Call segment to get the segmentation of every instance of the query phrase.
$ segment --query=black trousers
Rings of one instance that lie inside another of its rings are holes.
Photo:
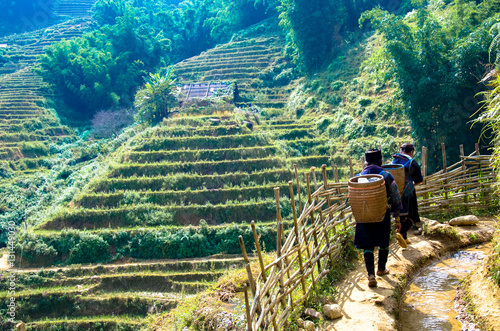
[[[365,265],[368,275],[375,275],[374,258],[374,251],[375,247],[363,247],[364,251],[364,257]],[[388,259],[389,250],[389,246],[385,247],[379,247],[378,254],[378,270],[383,272],[386,268],[386,264]]]

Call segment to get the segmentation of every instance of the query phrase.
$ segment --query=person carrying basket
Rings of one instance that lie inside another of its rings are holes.
[[[405,186],[402,195],[402,203],[403,207],[401,211],[401,228],[400,233],[405,243],[403,247],[410,243],[407,237],[407,233],[413,224],[421,222],[418,211],[418,205],[415,187],[423,181],[423,178],[419,164],[413,159],[415,149],[413,144],[409,143],[404,143],[400,148],[400,152],[392,155],[393,159],[392,164],[400,164],[404,166],[405,172]]]
[[[396,219],[395,224],[396,232],[400,231],[399,214],[402,207],[401,198],[398,188],[393,176],[382,168],[382,154],[380,149],[373,149],[365,152],[365,166],[357,182],[361,182],[361,177],[368,177],[362,179],[369,181],[371,176],[361,176],[364,175],[379,175],[377,178],[383,177],[385,189],[385,195],[387,199],[383,198],[382,215],[376,221],[361,222],[356,218],[355,236],[354,243],[357,248],[363,250],[364,260],[368,276],[368,286],[373,287],[377,286],[377,281],[375,276],[374,255],[374,249],[378,246],[378,268],[376,276],[388,275],[389,271],[386,267],[389,251],[389,243],[391,227],[391,212]],[[354,205],[352,200],[351,205],[354,215]],[[365,203],[370,205],[370,200],[366,199]],[[366,209],[371,206],[365,206]]]

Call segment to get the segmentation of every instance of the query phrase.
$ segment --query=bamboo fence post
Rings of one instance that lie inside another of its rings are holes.
[[[282,222],[281,215],[279,199],[279,192],[280,188],[275,186],[274,190],[277,207],[276,206],[277,212],[277,249],[276,247],[277,253],[277,259],[280,260],[281,256],[281,244],[283,232]],[[280,285],[280,289],[279,291],[281,295],[287,292],[284,287],[284,283],[283,276],[281,270],[287,267],[282,265],[282,261],[278,261],[277,265],[278,271],[280,274],[279,281]],[[286,302],[283,296],[280,301],[283,309],[286,307]]]
[[[467,203],[468,201],[468,188],[466,184],[467,184],[467,176],[465,172],[466,168],[465,160],[464,158],[465,154],[464,150],[464,146],[462,143],[460,146],[460,156],[461,168],[464,173],[462,177],[463,179],[464,191],[464,203]]]
[[[240,246],[244,259],[245,264],[248,265],[249,265],[250,262],[247,254],[246,249],[242,236],[240,235],[238,238]],[[252,273],[251,273],[247,276],[249,276],[249,281],[253,296],[254,295],[255,295],[256,288]]]
[[[306,226],[307,221],[304,221],[304,226],[302,226],[302,230],[304,239],[304,242],[306,246],[306,250],[308,259],[308,261],[311,261],[312,257],[312,254],[309,247],[309,242],[307,238]],[[312,284],[314,288],[315,286],[314,273],[314,267],[315,266],[311,265],[311,274]],[[307,173],[304,174],[307,179],[306,182],[309,182],[309,173],[305,172]],[[313,248],[313,253],[314,251],[314,246]]]
[[[327,175],[326,164],[323,164],[322,167],[322,173],[323,177],[324,189],[326,192],[328,189],[328,182]],[[329,195],[328,194],[327,199],[328,207],[331,207],[331,200]],[[331,213],[330,214],[331,216]]]
[[[16,331],[26,331],[26,324],[22,322],[19,322],[16,326]]]
[[[446,157],[445,142],[441,143],[442,156],[443,160],[443,174],[446,174],[447,172],[447,162]],[[443,189],[445,192],[445,200],[448,200],[448,194],[447,187],[448,181],[449,180],[445,179],[443,181]]]
[[[310,169],[312,174],[315,190],[316,192],[318,189],[317,181],[315,173],[316,167],[312,166]]]
[[[327,248],[330,249],[331,245],[327,231],[326,226],[326,224],[323,218],[322,212],[320,209],[320,216],[322,221],[323,227],[323,231],[325,236]],[[323,183],[323,187],[324,191],[328,191],[328,182],[326,168],[326,164],[323,164],[322,167]],[[326,198],[327,200],[328,207],[331,207],[331,202],[329,194]],[[329,215],[328,214],[329,219],[331,219],[333,215],[331,211]],[[334,228],[334,232],[335,234],[335,230]]]
[[[479,143],[475,143],[475,148],[478,159],[479,169],[479,181],[482,193],[484,190],[484,184],[483,186],[484,180],[481,179],[483,172],[482,165],[480,157],[480,152]],[[484,192],[484,195],[486,195],[486,192]]]
[[[332,166],[332,170],[334,175],[334,179],[335,183],[339,183],[339,176],[338,167],[335,165],[334,165],[333,161],[331,162]],[[341,194],[341,188],[339,187],[337,187],[336,192],[340,197]],[[341,214],[341,218],[344,218],[344,211],[342,208]]]
[[[427,178],[426,180],[427,175],[427,171],[428,167],[427,164],[428,156],[427,151],[427,147],[423,146],[422,149],[422,161],[423,179],[423,185],[426,185],[427,183]],[[429,199],[429,193],[425,193],[423,197],[423,202],[425,202],[425,200]]]
[[[250,313],[250,307],[248,293],[248,287],[245,286],[244,292],[245,302],[246,311],[247,327],[247,331],[251,331],[253,330],[252,325]]]
[[[299,210],[302,211],[302,206],[300,190],[300,186],[299,177],[298,173],[297,164],[294,164],[295,175],[297,184],[297,193],[299,201]]]
[[[309,173],[306,173],[306,181],[308,197],[308,201],[311,206],[312,202],[312,196],[310,186]],[[316,229],[313,229],[314,247],[313,252],[318,247],[319,247],[317,236]],[[310,215],[312,224],[314,224],[315,220],[314,213],[311,209]],[[321,273],[321,264],[318,258],[317,264],[318,268],[318,272]]]
[[[350,174],[351,177],[354,177],[353,164],[352,159],[350,156],[349,158]]]
[[[364,167],[365,162],[365,158],[363,155],[360,159],[361,165],[361,169],[365,168]]]
[[[263,258],[259,241],[258,236],[256,230],[255,222],[252,219],[251,224],[251,226],[254,238],[256,248],[259,260],[259,263],[261,270],[262,277],[265,282],[267,280],[267,276],[265,272],[265,268]]]
[[[295,206],[294,202],[293,187],[293,182],[289,181],[290,196],[292,208],[293,217],[294,225],[294,230],[298,247],[298,253],[297,251],[298,257],[300,274],[301,282],[303,293],[305,296],[307,289],[304,276],[303,260],[302,259],[301,245],[299,233],[299,226],[297,220],[297,215]]]
[[[256,286],[254,278],[251,270],[250,263],[246,250],[242,236],[241,235],[237,238],[239,239],[240,248],[241,248],[244,259],[246,265],[245,265],[250,285],[251,290],[254,297],[255,299],[256,291]],[[260,304],[257,303],[257,307],[256,311],[260,314]]]

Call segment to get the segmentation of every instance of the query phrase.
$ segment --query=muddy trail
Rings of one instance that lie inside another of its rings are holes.
[[[443,328],[436,327],[420,328],[401,324],[407,322],[401,316],[404,312],[403,296],[408,286],[417,274],[440,258],[447,257],[451,253],[463,248],[475,245],[480,245],[491,240],[497,219],[493,217],[480,217],[480,224],[473,226],[467,226],[455,227],[457,235],[452,237],[440,234],[446,232],[446,228],[451,226],[436,223],[427,219],[422,219],[428,228],[427,232],[436,234],[421,234],[410,231],[409,236],[411,243],[406,249],[402,249],[397,243],[391,244],[389,258],[387,266],[391,273],[381,277],[377,276],[378,285],[375,289],[368,287],[365,267],[363,261],[359,261],[356,268],[338,286],[338,304],[342,307],[343,317],[333,321],[327,321],[321,325],[320,330],[350,331],[357,330],[379,330],[383,331],[396,330],[453,330],[447,326]],[[483,303],[488,306],[488,314],[500,322],[500,305],[496,305],[497,312],[489,300]]]

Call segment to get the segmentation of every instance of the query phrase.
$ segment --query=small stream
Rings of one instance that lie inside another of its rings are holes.
[[[461,279],[480,265],[486,254],[491,248],[491,244],[487,244],[458,251],[447,258],[442,259],[425,268],[416,275],[408,286],[404,295],[399,318],[402,331],[425,331],[429,330],[438,331],[458,331],[462,329],[462,323],[457,319],[458,313],[454,308],[457,289]]]

